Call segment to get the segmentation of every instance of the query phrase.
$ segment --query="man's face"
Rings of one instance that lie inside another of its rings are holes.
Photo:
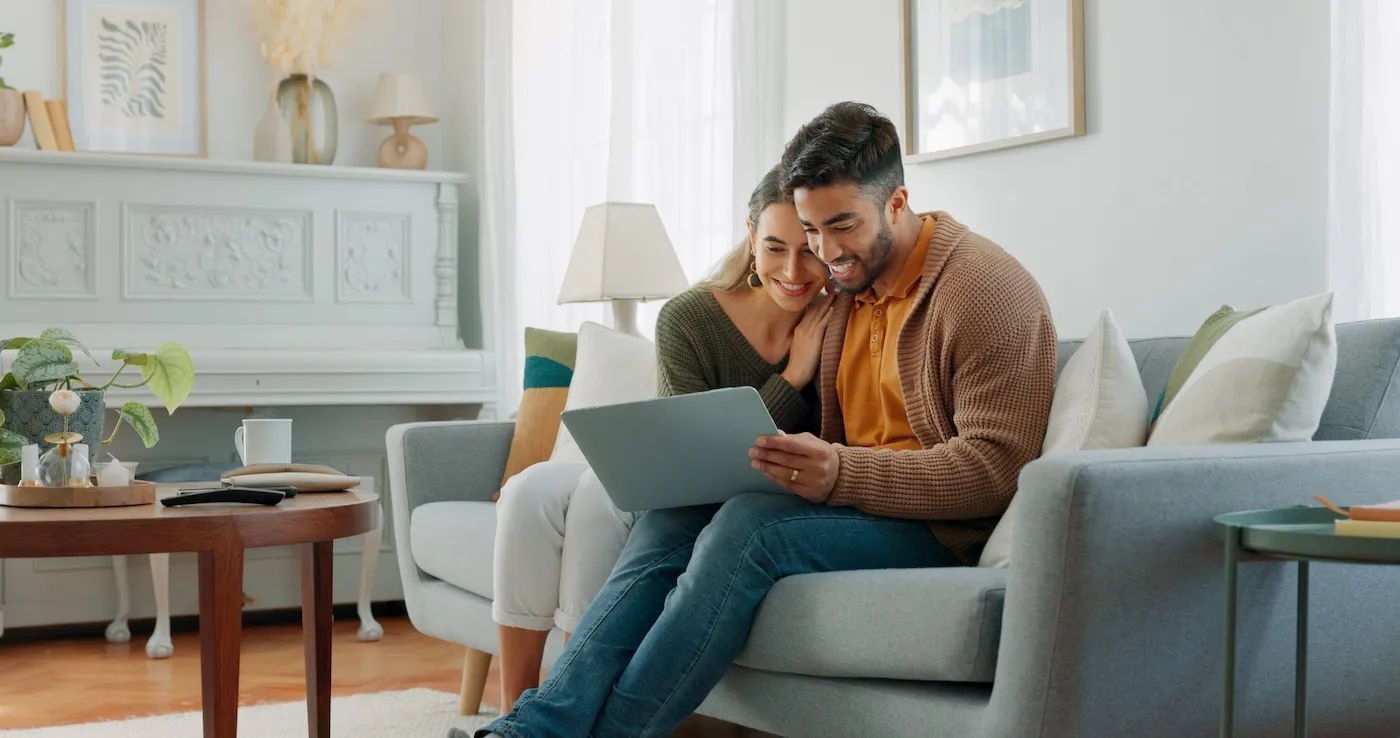
[[[874,201],[866,195],[858,185],[844,183],[818,188],[797,188],[793,193],[795,206],[810,248],[829,268],[834,285],[843,292],[858,294],[868,289],[887,267],[895,239],[886,212],[886,203]]]

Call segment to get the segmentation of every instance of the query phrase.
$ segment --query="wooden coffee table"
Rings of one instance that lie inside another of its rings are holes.
[[[354,490],[328,493],[302,493],[273,507],[204,505],[167,507],[159,503],[128,507],[49,509],[0,507],[0,559],[187,552],[197,552],[204,736],[208,738],[236,738],[242,615],[243,553],[248,548],[301,543],[302,599],[309,737],[330,737],[330,709],[333,540],[365,533],[375,526],[379,497],[371,493]],[[213,485],[185,484],[160,486],[158,497],[173,495],[178,489]]]

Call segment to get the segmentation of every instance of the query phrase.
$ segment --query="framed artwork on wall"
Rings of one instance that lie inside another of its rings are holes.
[[[1084,134],[1083,31],[1082,0],[903,0],[904,64],[906,124],[906,155],[909,161],[937,160]]]
[[[207,104],[204,0],[60,0],[62,81],[76,151],[203,157],[207,155]]]

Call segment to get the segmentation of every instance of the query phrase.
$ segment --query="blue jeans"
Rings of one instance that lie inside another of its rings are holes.
[[[961,562],[935,539],[925,523],[873,516],[852,509],[814,504],[792,495],[754,494],[736,497],[723,505],[648,511],[636,521],[610,578],[588,608],[577,630],[540,687],[524,693],[512,711],[476,735],[493,731],[509,738],[629,738],[671,735],[718,683],[746,642],[756,609],[778,578],[806,573],[845,570],[955,566]]]

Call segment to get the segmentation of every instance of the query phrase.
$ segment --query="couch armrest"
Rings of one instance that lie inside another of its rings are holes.
[[[420,505],[444,501],[489,501],[498,490],[505,468],[514,431],[513,421],[438,421],[400,424],[389,427],[386,436],[389,489],[397,556],[406,604],[412,616],[422,606],[421,586],[429,577],[419,569],[413,559],[410,529],[412,511]]]
[[[1018,507],[988,736],[1212,735],[1218,727],[1224,602],[1223,547],[1212,517],[1231,511],[1318,504],[1311,497],[1322,493],[1341,505],[1400,499],[1400,440],[1382,440],[1135,449],[1086,452],[1036,460],[1021,472]],[[1400,642],[1400,612],[1393,606],[1400,573],[1390,567],[1314,564],[1311,582],[1310,721],[1352,734],[1382,734],[1400,721],[1400,702],[1393,699],[1396,673],[1392,651],[1375,644]],[[1239,577],[1236,725],[1243,735],[1288,735],[1292,717],[1296,566],[1287,562],[1242,562]]]

